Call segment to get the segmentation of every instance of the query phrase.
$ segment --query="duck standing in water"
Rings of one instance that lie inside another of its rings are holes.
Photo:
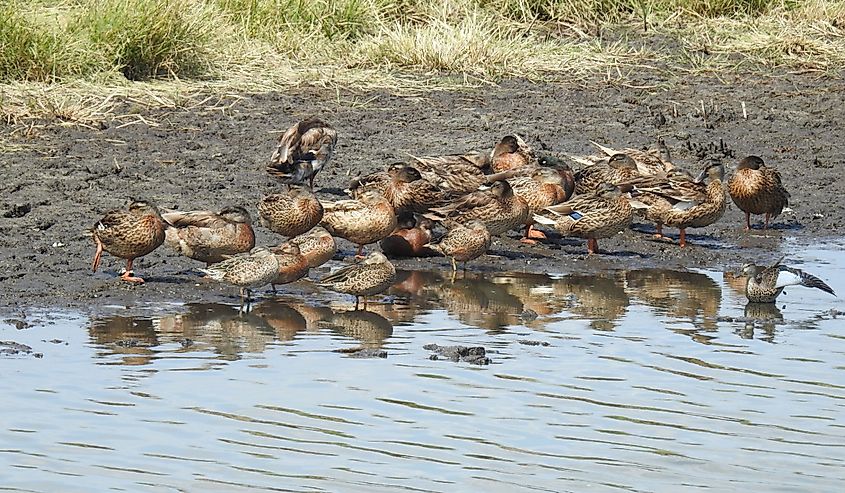
[[[432,249],[451,259],[453,274],[457,271],[457,261],[463,262],[463,270],[466,271],[466,262],[473,260],[485,254],[490,249],[492,237],[482,221],[478,220],[472,220],[465,224],[456,223],[454,222],[447,224],[449,231],[438,243],[427,245]]]
[[[396,278],[396,270],[392,263],[381,252],[372,252],[360,262],[340,269],[317,281],[318,285],[343,293],[354,295],[356,299],[355,309],[358,309],[360,298],[364,296],[364,305],[366,309],[367,297],[383,292],[393,284]]]
[[[769,267],[752,264],[745,264],[740,271],[747,276],[746,287],[746,298],[753,303],[774,303],[785,287],[795,285],[816,288],[835,296],[834,290],[822,280],[815,276],[795,268],[789,267],[781,264],[782,258]]]
[[[275,280],[279,272],[279,263],[275,254],[265,247],[257,247],[247,253],[237,255],[200,270],[214,280],[228,283],[239,287],[242,307],[250,302],[251,296],[251,290],[268,284]]]

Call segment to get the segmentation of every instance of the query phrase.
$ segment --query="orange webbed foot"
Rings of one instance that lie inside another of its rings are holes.
[[[144,284],[145,280],[139,277],[135,277],[133,271],[125,271],[119,276],[123,281],[136,284]]]

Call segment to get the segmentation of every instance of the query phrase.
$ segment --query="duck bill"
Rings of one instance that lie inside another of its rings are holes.
[[[703,183],[707,175],[707,169],[703,170],[698,174],[694,180],[694,183]]]

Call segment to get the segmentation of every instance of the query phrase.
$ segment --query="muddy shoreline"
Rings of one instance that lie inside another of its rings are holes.
[[[3,140],[20,148],[2,155],[0,193],[0,315],[38,307],[70,307],[87,311],[155,304],[234,301],[236,289],[200,279],[196,263],[162,247],[136,263],[136,271],[149,281],[143,286],[129,286],[115,278],[122,263],[106,256],[103,270],[92,276],[89,265],[95,248],[85,232],[108,210],[126,205],[128,197],[149,198],[166,208],[218,210],[227,204],[243,205],[255,216],[259,197],[279,187],[263,170],[278,134],[294,121],[316,113],[336,125],[340,146],[330,169],[318,177],[319,194],[330,199],[352,178],[414,155],[428,155],[489,148],[500,136],[517,131],[536,147],[558,155],[591,153],[589,139],[616,147],[646,147],[663,136],[680,166],[697,167],[697,155],[688,148],[723,141],[734,155],[758,154],[781,171],[791,196],[790,211],[782,214],[771,231],[742,232],[742,212],[732,205],[721,221],[707,228],[691,230],[689,249],[650,238],[651,226],[641,225],[599,244],[606,253],[588,258],[583,240],[556,238],[546,244],[529,246],[519,243],[516,231],[494,241],[492,255],[470,264],[473,271],[506,271],[587,273],[619,268],[732,269],[746,261],[767,261],[776,257],[785,237],[799,247],[842,236],[845,231],[842,172],[845,165],[845,141],[841,124],[845,111],[841,102],[845,81],[789,74],[762,81],[736,75],[721,79],[687,79],[664,89],[601,86],[589,88],[512,80],[495,87],[457,92],[437,92],[417,97],[398,97],[385,92],[357,93],[307,89],[297,92],[231,96],[221,105],[216,97],[197,107],[143,110],[127,100],[121,111],[128,115],[140,112],[140,118],[117,117],[94,128],[47,120],[0,126]],[[448,270],[446,258],[397,260],[397,268]],[[289,296],[307,296],[312,288],[306,283],[286,286],[281,291]],[[258,244],[278,244],[279,237],[256,225]],[[341,259],[353,255],[353,246],[343,242]],[[725,158],[730,173],[737,159]]]

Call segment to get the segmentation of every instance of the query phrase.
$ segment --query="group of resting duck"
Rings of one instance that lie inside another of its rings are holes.
[[[124,210],[109,211],[91,230],[97,248],[92,267],[96,272],[103,250],[128,261],[121,277],[126,282],[144,283],[132,273],[133,259],[149,254],[165,241],[183,255],[208,264],[202,271],[213,279],[237,285],[248,302],[250,288],[294,282],[335,256],[337,236],[357,245],[357,262],[316,281],[318,285],[356,296],[356,310],[360,298],[382,293],[394,282],[396,270],[386,256],[416,256],[440,254],[451,258],[453,269],[486,253],[491,244],[491,237],[524,227],[523,242],[531,244],[547,238],[536,226],[551,227],[563,235],[585,238],[589,254],[598,253],[598,240],[627,229],[635,215],[656,224],[656,236],[663,236],[662,227],[679,228],[679,247],[686,247],[686,228],[705,227],[720,219],[727,207],[727,194],[745,214],[745,229],[751,229],[750,215],[764,215],[764,228],[787,207],[789,196],[776,169],[766,166],[758,155],[742,158],[729,182],[725,183],[725,165],[716,160],[706,162],[696,177],[672,164],[667,147],[660,141],[657,150],[613,149],[596,144],[596,155],[572,158],[583,166],[575,173],[557,157],[536,154],[518,135],[506,135],[491,151],[432,157],[416,157],[352,181],[347,192],[352,198],[331,202],[318,200],[312,192],[316,175],[332,160],[338,135],[332,126],[315,116],[296,123],[282,135],[266,169],[289,189],[263,197],[257,205],[261,225],[289,239],[278,247],[256,247],[250,214],[238,205],[219,211],[162,211],[149,201],[135,200]],[[778,263],[768,267],[748,265],[742,269],[748,277],[746,292],[750,302],[773,302],[785,286],[799,284],[833,292],[821,279]],[[378,242],[382,250],[362,257],[363,247]],[[446,230],[437,240],[431,234],[437,223]]]

